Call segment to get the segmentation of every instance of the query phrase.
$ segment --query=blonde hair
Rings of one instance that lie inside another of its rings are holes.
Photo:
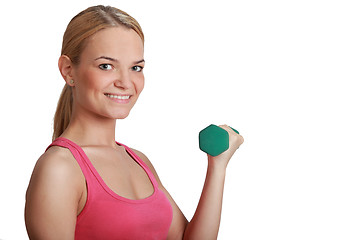
[[[99,31],[107,28],[114,27],[123,26],[127,28],[132,29],[138,34],[144,43],[144,35],[139,24],[135,19],[125,12],[113,7],[99,5],[97,6],[89,7],[78,14],[70,21],[64,34],[63,39],[61,55],[65,55],[69,57],[74,65],[79,64],[81,54],[86,44],[87,39]],[[65,84],[59,99],[54,118],[54,130],[52,139],[54,140],[61,135],[68,126],[71,118],[73,101],[72,96],[72,89],[69,85]]]

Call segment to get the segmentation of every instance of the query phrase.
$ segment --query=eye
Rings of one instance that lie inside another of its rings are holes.
[[[99,67],[101,70],[109,70],[113,69],[113,66],[110,64],[100,64]]]
[[[133,66],[132,69],[133,71],[140,72],[144,69],[143,68],[142,66]]]

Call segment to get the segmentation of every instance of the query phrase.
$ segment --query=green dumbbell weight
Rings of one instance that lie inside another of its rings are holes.
[[[206,153],[207,153],[212,156],[216,156],[227,150],[229,147],[229,136],[228,132],[224,129],[215,125],[212,124],[201,131],[200,130],[199,137],[199,145],[200,149]],[[232,128],[235,132],[239,134],[240,133],[236,130]]]

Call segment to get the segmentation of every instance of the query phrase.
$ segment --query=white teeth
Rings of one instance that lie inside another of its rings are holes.
[[[130,98],[130,96],[129,95],[125,96],[114,95],[106,94],[104,94],[110,98],[114,98],[122,100],[126,100]]]

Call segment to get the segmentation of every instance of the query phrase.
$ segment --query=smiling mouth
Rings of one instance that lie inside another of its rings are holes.
[[[104,95],[110,98],[122,100],[128,100],[130,97],[130,95],[122,95],[124,96],[110,94],[106,94]]]

